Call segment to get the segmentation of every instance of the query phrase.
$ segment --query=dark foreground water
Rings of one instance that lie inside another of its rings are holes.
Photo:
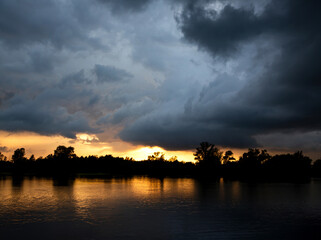
[[[101,180],[79,179],[66,181],[47,179],[15,179],[10,178],[0,179],[0,239],[92,239],[233,239],[321,239],[321,181],[315,180],[307,184],[279,183],[258,183],[252,184],[237,182],[203,182],[192,179],[173,179],[169,178],[161,179],[137,177],[129,179],[117,179]]]

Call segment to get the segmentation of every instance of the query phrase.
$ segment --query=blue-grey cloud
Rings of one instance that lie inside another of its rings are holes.
[[[3,130],[16,132],[17,131],[31,131],[46,135],[57,135],[59,134],[66,137],[75,138],[76,133],[81,132],[100,132],[96,129],[90,127],[88,121],[82,112],[78,112],[72,113],[68,112],[66,108],[59,106],[56,107],[44,104],[40,99],[30,100],[32,99],[16,98],[11,100],[11,105],[4,109],[0,113],[0,117],[1,129]]]
[[[92,14],[90,6],[87,1],[54,1],[50,0],[46,1],[40,0],[13,1],[7,0],[0,1],[0,42],[1,42],[12,48],[25,46],[28,44],[37,44],[51,45],[59,49],[66,48],[73,50],[83,49],[89,46],[94,48],[100,46],[99,41],[88,34],[90,30],[96,29],[97,19],[91,18]],[[82,20],[85,15],[87,21]]]
[[[114,13],[129,12],[134,12],[143,10],[152,0],[134,0],[136,1],[130,0],[96,0],[99,2],[106,4],[112,8],[112,11],[116,12]]]
[[[62,88],[68,87],[69,86],[73,86],[74,84],[78,85],[76,84],[84,85],[89,84],[92,82],[87,78],[86,77],[83,69],[78,72],[74,73],[72,73],[66,76],[60,81],[59,86]]]
[[[321,132],[320,64],[321,40],[319,31],[321,20],[320,14],[321,4],[315,1],[304,2],[297,0],[238,0],[148,0],[135,1],[91,0],[46,1],[40,0],[12,1],[2,0],[0,7],[0,129],[10,131],[26,130],[46,134],[57,134],[72,137],[78,132],[96,133],[104,131],[99,138],[105,141],[104,136],[121,139],[136,144],[157,145],[170,149],[192,149],[202,141],[209,141],[219,145],[238,147],[256,146],[270,143],[273,139],[265,136],[278,136],[284,134],[288,136],[302,136],[309,136],[311,132]],[[290,146],[296,146],[301,141],[293,140]]]
[[[124,70],[116,68],[112,66],[111,66],[96,64],[93,70],[93,71],[97,78],[98,83],[115,82],[123,81],[124,80],[128,80],[128,79],[133,77],[132,75]]]
[[[133,124],[124,128],[120,135],[125,140],[145,144],[149,142],[168,148],[191,148],[193,140],[207,139],[219,145],[239,147],[260,145],[256,140],[256,135],[280,132],[294,132],[299,130],[304,132],[321,131],[321,115],[319,110],[321,106],[320,90],[321,60],[319,54],[321,47],[321,36],[318,30],[321,25],[321,17],[319,13],[321,6],[320,2],[286,1],[271,1],[260,14],[256,13],[253,8],[236,7],[227,1],[220,11],[209,8],[209,1],[196,1],[187,3],[178,19],[178,23],[185,39],[211,55],[215,61],[229,61],[234,58],[240,60],[249,45],[254,49],[253,57],[246,60],[250,71],[251,66],[263,65],[262,70],[256,75],[246,74],[251,77],[239,84],[238,80],[230,80],[228,76],[221,80],[217,78],[200,92],[193,101],[187,100],[185,115],[179,113],[173,116],[165,115],[153,115],[142,118]],[[275,52],[274,56],[267,62],[269,51]],[[180,143],[178,147],[174,140],[169,139],[177,139]]]

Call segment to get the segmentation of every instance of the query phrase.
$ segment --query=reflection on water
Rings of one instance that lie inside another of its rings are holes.
[[[321,182],[313,181],[308,184],[262,183],[249,184],[236,181],[226,182],[222,180],[210,182],[191,179],[151,178],[140,177],[112,179],[48,179],[7,177],[0,179],[0,239],[19,239],[23,238],[34,239],[321,239]]]

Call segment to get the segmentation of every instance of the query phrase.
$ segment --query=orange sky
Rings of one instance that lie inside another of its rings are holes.
[[[0,131],[0,146],[4,146],[7,147],[8,151],[2,153],[10,158],[14,150],[21,147],[25,148],[27,157],[34,153],[36,158],[40,156],[46,156],[54,151],[58,145],[73,146],[75,149],[76,154],[80,156],[95,155],[101,156],[102,155],[111,154],[114,156],[127,157],[132,157],[136,160],[140,160],[147,159],[147,157],[155,152],[165,152],[165,158],[168,159],[173,156],[177,156],[180,161],[193,161],[194,157],[193,154],[193,150],[189,151],[167,151],[159,147],[137,146],[121,141],[122,140],[108,143],[99,141],[96,135],[78,134],[76,140],[67,138],[60,136],[45,136],[34,133],[26,132],[8,133],[10,132]]]
[[[57,136],[45,136],[29,132],[23,132],[11,133],[4,131],[0,131],[0,146],[7,147],[7,152],[2,152],[10,159],[15,149],[22,147],[26,149],[27,158],[33,154],[34,154],[36,158],[41,156],[45,157],[49,154],[53,153],[57,146],[62,145],[75,147],[75,153],[79,156],[97,155],[98,156],[109,154],[122,157],[132,157],[136,160],[142,160],[147,159],[147,157],[155,152],[161,152],[165,153],[165,158],[168,159],[173,156],[177,156],[179,161],[194,161],[194,157],[193,155],[194,149],[183,151],[166,151],[165,149],[155,146],[152,147],[148,146],[137,146],[121,141],[122,140],[111,142],[103,142],[99,141],[98,137],[94,135],[82,134],[78,134],[76,139],[71,139],[56,135]],[[245,151],[233,149],[233,151],[236,158]]]

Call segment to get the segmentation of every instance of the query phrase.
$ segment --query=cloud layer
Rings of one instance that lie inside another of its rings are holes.
[[[187,102],[189,111],[173,116],[152,116],[139,120],[134,124],[125,129],[121,136],[127,140],[140,142],[146,137],[147,141],[170,148],[178,147],[175,139],[181,143],[181,147],[192,147],[195,143],[187,141],[193,138],[198,140],[205,139],[222,145],[236,147],[257,146],[256,135],[280,132],[287,133],[291,136],[291,132],[300,131],[307,132],[321,129],[319,112],[321,100],[320,93],[321,88],[319,76],[321,75],[320,58],[321,36],[318,30],[321,22],[321,18],[318,12],[321,8],[320,3],[307,3],[300,1],[272,1],[258,14],[253,6],[234,6],[228,2],[219,10],[209,7],[208,1],[201,1],[186,5],[178,19],[179,26],[185,39],[211,55],[214,60],[214,64],[219,61],[239,65],[235,70],[239,70],[244,76],[244,80],[235,72],[230,76],[226,74],[218,76],[203,89],[198,96],[194,96],[194,101]],[[166,119],[172,123],[155,134],[152,134]],[[251,73],[251,68],[262,69],[255,74]]]
[[[3,0],[0,5],[0,129],[8,131],[31,131],[46,135],[59,135],[75,138],[77,133],[98,134],[101,141],[120,139],[134,144],[155,145],[173,150],[192,149],[202,141],[209,141],[222,146],[243,148],[262,145],[275,148],[275,138],[292,139],[284,149],[300,146],[307,150],[307,145],[302,145],[302,136],[315,136],[321,131],[321,86],[320,82],[321,70],[321,35],[319,30],[321,25],[321,3],[314,1],[305,2],[298,0],[274,0],[248,1],[210,0],[188,1],[170,0],[112,1],[66,0],[58,1],[28,0],[21,2]],[[314,143],[312,151],[321,152],[320,145]]]

